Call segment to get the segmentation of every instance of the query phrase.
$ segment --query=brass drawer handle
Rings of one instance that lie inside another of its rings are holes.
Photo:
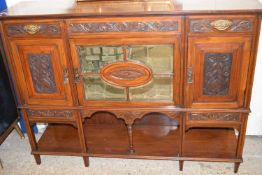
[[[42,27],[38,25],[30,24],[31,25],[26,25],[25,24],[24,29],[28,34],[32,34],[32,35],[37,33],[37,31],[38,33],[41,28]]]
[[[229,20],[216,20],[212,22],[211,21],[211,26],[216,29],[220,31],[223,31],[227,29],[231,26],[233,22]]]
[[[192,67],[189,67],[187,70],[187,83],[193,83],[193,71]]]

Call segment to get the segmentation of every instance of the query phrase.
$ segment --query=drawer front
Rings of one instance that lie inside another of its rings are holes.
[[[11,21],[5,22],[5,30],[9,37],[55,37],[60,37],[62,32],[61,28],[61,24],[60,21],[56,20],[25,20],[21,21]]]
[[[68,122],[76,120],[75,119],[75,115],[73,110],[65,109],[66,110],[56,109],[27,109],[26,112],[29,119],[31,121],[45,122],[66,121],[64,122],[68,121]]]
[[[199,122],[203,121],[205,122],[222,121],[227,121],[236,122],[240,122],[240,114],[238,113],[189,113],[187,119],[188,121],[193,122]]]
[[[254,26],[255,18],[251,16],[242,16],[238,17],[228,16],[215,16],[217,17],[209,16],[197,16],[193,17],[189,17],[189,32],[192,33],[252,33],[254,30]]]
[[[192,113],[187,113],[186,118],[186,130],[190,129],[188,128],[199,127],[206,127],[213,128],[211,127],[217,128],[215,127],[222,128],[232,128],[239,129],[241,125],[242,118],[242,114],[237,112],[232,112],[228,113],[222,112],[190,112]]]
[[[140,36],[140,38],[142,33],[144,34],[141,36],[148,35],[154,33],[168,34],[177,33],[181,31],[181,22],[180,17],[153,17],[149,18],[142,17],[138,18],[114,18],[92,19],[70,19],[66,21],[67,25],[67,29],[70,36],[76,36],[89,34],[90,35],[98,34],[102,34],[111,35],[109,34],[117,35],[127,33],[131,33]]]

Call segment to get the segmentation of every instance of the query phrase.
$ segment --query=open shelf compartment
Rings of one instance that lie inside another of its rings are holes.
[[[185,157],[198,158],[204,158],[225,159],[236,159],[236,152],[237,148],[238,138],[235,133],[234,129],[216,128],[194,128],[189,130],[185,133],[184,146],[184,151],[183,156]]]

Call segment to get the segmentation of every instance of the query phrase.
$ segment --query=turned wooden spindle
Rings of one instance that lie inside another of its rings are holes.
[[[127,124],[128,131],[129,141],[129,151],[131,154],[135,152],[134,150],[133,141],[133,125],[131,124]]]

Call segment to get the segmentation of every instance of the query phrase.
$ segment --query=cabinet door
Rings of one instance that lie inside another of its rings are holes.
[[[186,95],[188,107],[205,108],[234,108],[241,107],[243,104],[247,78],[250,55],[250,49],[251,37],[245,36],[240,37],[190,37],[189,39],[187,69],[187,90]]]
[[[42,105],[72,105],[72,99],[68,76],[68,67],[66,57],[65,57],[63,41],[58,39],[50,39],[48,40],[42,39],[40,40],[13,40],[11,43],[14,56],[14,61],[18,80],[20,88],[22,91],[25,103],[31,105],[35,104]]]
[[[79,80],[76,80],[79,98],[81,105],[97,106],[114,105],[130,106],[153,105],[178,105],[179,101],[180,77],[180,64],[178,38],[134,38],[117,40],[119,39],[73,39],[70,41],[74,67],[76,68]]]

